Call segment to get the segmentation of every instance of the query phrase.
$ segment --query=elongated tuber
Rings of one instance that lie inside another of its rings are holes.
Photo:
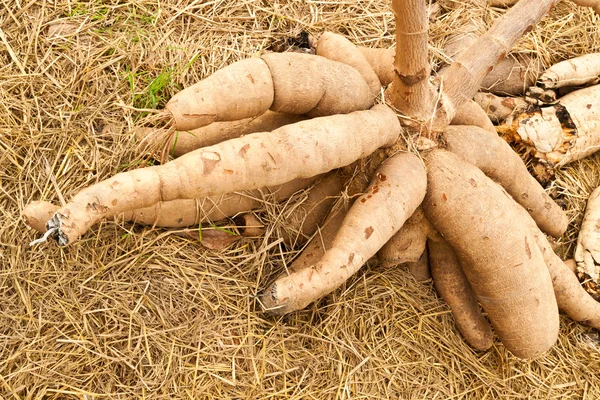
[[[512,119],[516,116],[522,114],[531,105],[523,99],[518,97],[512,97],[498,96],[491,93],[480,92],[475,95],[473,100],[486,112],[491,121],[498,123],[502,123],[506,121],[508,124],[512,123]]]
[[[314,176],[346,165],[373,152],[376,148],[394,145],[400,134],[401,128],[395,113],[388,106],[378,105],[370,110],[313,119],[286,126],[271,132],[252,134],[191,152],[163,165],[144,168],[122,173],[82,190],[64,207],[58,210],[48,224],[48,228],[58,228],[55,237],[61,246],[76,240],[100,219],[152,205],[158,202],[184,198],[198,198],[286,183],[294,179]],[[366,129],[372,134],[364,135]]]
[[[428,249],[425,249],[423,253],[419,259],[415,262],[409,262],[405,264],[408,270],[415,280],[419,282],[425,282],[432,279],[429,263]]]
[[[588,201],[585,213],[578,236],[576,248],[574,256],[577,266],[577,271],[588,276],[591,285],[596,286],[600,283],[600,234],[599,230],[600,224],[600,188],[596,188],[590,195]]]
[[[525,165],[518,155],[511,149],[509,145],[496,135],[476,127],[464,126],[449,126],[444,133],[444,138],[448,150],[456,154],[466,161],[476,166],[491,178],[500,183],[509,194],[531,214],[541,230],[555,237],[560,237],[566,231],[568,224],[568,218],[561,208],[553,201],[541,186],[529,173]]]
[[[377,250],[399,230],[409,216],[413,214],[425,194],[426,180],[424,167],[421,160],[413,154],[401,153],[389,159],[379,168],[373,181],[362,196],[357,199],[345,218],[331,246],[319,261],[309,267],[279,278],[266,289],[261,296],[261,302],[268,311],[279,314],[301,309],[316,300],[336,289],[358,270]]]
[[[381,86],[386,87],[392,82],[394,74],[394,68],[393,66],[395,54],[395,49],[391,48],[387,49],[373,48],[363,47],[359,46],[358,49],[369,63],[380,80]]]
[[[451,246],[440,237],[429,239],[427,244],[429,257],[430,268],[435,288],[440,296],[448,305],[452,311],[457,328],[469,345],[478,350],[484,351],[491,347],[493,340],[493,334],[489,324],[482,314],[478,301],[472,290],[471,286],[464,273],[461,264]]]
[[[319,38],[317,42],[316,54],[332,60],[344,63],[356,69],[363,77],[370,87],[371,93],[374,97],[378,95],[381,89],[381,84],[379,79],[372,67],[364,56],[356,46],[343,36],[329,32],[324,32]]]
[[[263,200],[278,202],[286,199],[295,193],[311,186],[314,182],[319,180],[322,176],[318,175],[310,178],[300,178],[281,185],[247,191],[243,193],[233,193],[197,199],[179,199],[157,203],[151,206],[124,212],[117,217],[123,220],[151,226],[177,228],[192,226],[207,222],[218,221],[225,218],[260,207]],[[46,229],[45,224],[60,207],[48,202],[36,201],[27,205],[22,213],[28,225],[40,232],[44,233]]]
[[[298,257],[293,262],[287,271],[290,273],[299,271],[309,267],[317,262],[322,258],[326,251],[330,249],[337,233],[347,213],[344,207],[335,207],[313,237]]]
[[[517,356],[523,358],[535,357],[549,349],[557,339],[559,325],[558,312],[551,279],[543,258],[526,221],[519,217],[519,207],[505,191],[476,168],[449,152],[442,150],[432,150],[425,158],[428,169],[428,189],[423,206],[426,217],[453,248],[476,295],[487,313],[496,333],[507,349]]]
[[[557,303],[559,308],[571,319],[600,330],[600,302],[596,301],[581,285],[577,277],[561,259],[555,254],[547,240],[540,231],[535,235],[537,244],[541,251],[545,259],[546,264],[551,275]]]
[[[461,125],[476,126],[486,130],[495,134],[496,130],[492,122],[485,111],[475,101],[471,100],[466,102],[459,108],[451,122],[451,125]]]
[[[427,236],[433,229],[425,217],[421,208],[418,208],[415,212],[405,223],[400,229],[379,251],[377,255],[379,263],[385,267],[389,267],[401,264],[415,262],[419,260],[426,248]]]
[[[367,84],[358,71],[344,64],[306,54],[296,53],[271,53],[258,58],[245,59],[219,70],[205,79],[177,93],[165,106],[174,120],[176,130],[182,131],[195,129],[219,121],[232,121],[256,117],[263,114],[268,110],[292,114],[305,114],[311,117],[347,113],[368,108],[374,103]]]
[[[588,54],[560,62],[547,69],[539,78],[538,83],[545,88],[559,88],[567,86],[577,86],[595,84],[600,82],[600,53]]]
[[[173,156],[178,157],[196,149],[216,144],[220,142],[252,133],[272,131],[285,125],[297,122],[307,118],[301,115],[285,114],[268,111],[255,118],[247,118],[235,121],[215,122],[203,127],[187,131],[172,131],[168,129],[140,127],[135,130],[135,135],[138,141],[140,150],[157,147],[166,148]]]
[[[333,171],[320,180],[301,198],[297,199],[296,204],[290,206],[290,210],[281,216],[283,228],[281,232],[281,236],[286,244],[292,246],[304,244],[316,231],[323,222],[334,204],[341,194],[344,187],[344,182],[340,173]]]

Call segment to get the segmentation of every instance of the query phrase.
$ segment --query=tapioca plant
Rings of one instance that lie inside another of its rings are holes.
[[[584,314],[570,303],[579,287],[572,282],[573,275],[552,252],[541,232],[559,237],[566,229],[567,219],[561,209],[528,174],[525,165],[497,136],[483,128],[449,125],[462,107],[471,102],[485,78],[508,53],[517,40],[551,11],[557,0],[521,0],[503,15],[440,75],[432,76],[428,55],[428,2],[423,0],[393,0],[391,6],[396,18],[394,71],[383,71],[392,80],[383,93],[384,104],[374,105],[382,92],[381,81],[362,51],[347,43],[329,48],[324,36],[317,54],[267,54],[232,64],[174,96],[166,105],[162,115],[172,132],[197,129],[212,124],[258,117],[270,111],[309,118],[266,132],[254,132],[238,138],[224,137],[222,141],[192,151],[164,164],[121,173],[80,191],[47,221],[48,234],[64,246],[75,242],[94,224],[104,218],[167,201],[193,199],[283,184],[292,180],[313,177],[375,155],[385,160],[374,172],[370,183],[345,214],[330,242],[319,249],[319,257],[289,270],[270,283],[257,297],[267,312],[282,313],[297,311],[334,290],[355,273],[397,233],[421,204],[426,218],[464,271],[471,295],[478,300],[503,344],[518,357],[532,358],[548,350],[556,341],[559,326],[558,309],[596,328],[600,322],[600,303],[590,302]],[[435,269],[433,280],[454,276]],[[490,336],[486,332],[479,348],[487,348]],[[470,311],[461,316],[468,315],[476,315],[477,307],[471,302]],[[444,268],[435,247],[436,267]],[[592,2],[576,1],[590,7]]]

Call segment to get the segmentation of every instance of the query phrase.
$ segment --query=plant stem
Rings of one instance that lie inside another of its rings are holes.
[[[408,117],[422,121],[430,118],[432,107],[429,79],[430,75],[430,67],[428,55],[428,26],[427,3],[422,0],[392,0],[392,8],[395,15],[396,27],[396,55],[394,65],[394,75],[392,84],[387,93],[392,106]]]

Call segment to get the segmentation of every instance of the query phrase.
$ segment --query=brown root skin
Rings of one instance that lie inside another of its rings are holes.
[[[493,334],[489,323],[483,316],[476,297],[455,253],[451,246],[443,238],[439,237],[434,239],[429,239],[427,243],[431,273],[434,285],[439,295],[448,305],[452,311],[457,328],[469,345],[477,350],[484,351],[490,348],[493,343]]]
[[[245,212],[255,209],[261,206],[263,200],[278,202],[286,199],[301,190],[308,188],[322,176],[314,177],[297,179],[281,185],[239,193],[234,193],[198,199],[179,199],[165,202],[161,202],[151,206],[122,213],[116,217],[125,221],[157,227],[176,228],[195,226],[202,223],[218,221]],[[41,233],[46,231],[45,224],[60,207],[48,202],[36,201],[25,206],[23,213],[27,224]]]
[[[348,113],[354,111],[367,109],[373,105],[373,97],[370,93],[368,85],[358,71],[344,64],[307,54],[293,53],[270,53],[258,58],[242,60],[223,68],[201,81],[177,93],[164,107],[172,115],[176,131],[192,130],[220,121],[233,121],[256,117],[263,114],[268,110],[298,115],[305,114],[311,117]]]
[[[600,330],[600,303],[590,296],[581,285],[577,277],[561,259],[553,251],[545,236],[541,232],[533,230],[537,244],[543,255],[552,279],[555,294],[559,309],[565,313],[572,320],[577,321],[594,328]]]
[[[299,271],[309,267],[317,262],[322,258],[326,251],[330,249],[337,233],[342,224],[347,212],[344,207],[335,207],[331,212],[323,224],[318,230],[298,258],[294,260],[288,271],[290,273]]]
[[[426,219],[420,206],[393,237],[378,251],[377,255],[380,265],[386,267],[390,267],[406,263],[413,263],[419,261],[426,248],[427,237],[432,228]]]
[[[451,125],[457,125],[476,126],[496,134],[496,130],[495,127],[485,111],[474,101],[471,100],[463,104],[457,111],[451,122]]]
[[[478,169],[449,152],[442,150],[433,150],[426,154],[425,158],[428,169],[428,190],[423,205],[426,217],[453,248],[476,295],[487,313],[496,333],[507,349],[519,358],[533,358],[547,351],[556,341],[559,328],[558,310],[550,276],[541,253],[525,219],[520,217],[521,207],[497,184],[488,178]]]
[[[283,229],[281,233],[284,243],[290,246],[302,245],[314,234],[325,219],[344,188],[344,181],[340,173],[335,171],[328,174],[319,181],[308,191],[306,195],[298,199],[295,205],[290,206],[291,211],[281,216]]]
[[[491,121],[498,123],[506,122],[511,123],[514,117],[524,112],[529,107],[529,103],[523,99],[518,97],[510,97],[498,96],[491,93],[478,92],[473,99],[486,113]]]
[[[267,132],[306,119],[306,117],[301,115],[284,114],[269,111],[255,118],[248,118],[236,121],[216,122],[206,126],[189,131],[175,131],[174,133],[167,129],[139,127],[134,131],[140,151],[159,147],[167,149],[172,156],[177,157],[197,149],[217,144],[223,141],[239,137],[247,134],[259,132]]]
[[[429,261],[428,252],[426,248],[418,261],[406,263],[408,270],[415,280],[419,282],[424,282],[428,281],[432,278]]]
[[[522,95],[530,86],[534,84],[541,71],[541,62],[536,58],[519,54],[512,54],[502,59],[494,66],[493,70],[484,77],[481,84],[482,89],[496,94],[509,95]],[[473,19],[450,36],[448,41],[444,49],[445,55],[452,60],[456,60],[473,46],[481,35],[481,29]],[[445,68],[438,73],[442,73],[447,69]]]
[[[386,87],[392,82],[394,75],[394,68],[393,66],[395,54],[395,49],[393,48],[385,49],[361,47],[359,46],[358,48],[375,72],[379,79],[381,86]]]
[[[338,114],[344,114],[354,111],[369,109],[375,102],[367,83],[357,70],[345,64],[337,62],[318,56],[296,53],[272,53],[261,56],[268,66],[272,76],[275,95],[270,109],[277,112],[292,114],[305,114],[310,117],[317,117]]]
[[[574,273],[578,272],[577,271],[577,262],[573,259],[567,259],[569,260],[565,260],[564,263],[567,267],[570,270]]]
[[[261,58],[252,58],[239,61],[215,72],[205,79],[179,92],[169,100],[165,107],[173,116],[176,129],[181,131],[194,129],[219,121],[231,121],[260,116],[270,108],[274,100],[274,85],[268,65]],[[238,105],[232,108],[232,104]]]
[[[324,32],[319,38],[316,45],[316,54],[331,60],[346,64],[356,69],[363,77],[368,84],[371,91],[372,96],[375,97],[379,95],[381,88],[381,84],[379,79],[373,68],[358,48],[346,38],[340,35],[329,32]]]
[[[379,148],[393,145],[397,141],[402,129],[394,111],[383,105],[377,105],[370,110],[313,119],[282,127],[272,132],[256,133],[191,152],[163,165],[134,170],[116,175],[80,191],[71,201],[55,213],[49,225],[60,229],[55,237],[61,246],[72,243],[101,219],[155,204],[162,201],[213,196],[235,191],[246,190],[282,184],[298,178],[308,178],[349,164],[372,153]]]
[[[549,196],[537,181],[529,173],[521,158],[511,149],[509,145],[495,134],[488,132],[476,127],[462,126],[450,126],[444,133],[443,138],[449,151],[456,154],[464,160],[476,166],[491,178],[500,183],[514,199],[528,211],[541,229],[552,236],[559,237],[566,231],[568,224],[568,219],[565,213]]]
[[[265,227],[263,223],[259,220],[257,216],[252,213],[244,213],[235,219],[237,229],[239,230],[241,235],[245,237],[255,237],[262,236],[265,232]]]
[[[357,199],[345,218],[331,246],[319,261],[309,267],[279,278],[264,291],[260,298],[265,310],[279,314],[301,309],[339,287],[351,276],[391,238],[414,212],[422,200],[426,189],[426,179],[424,167],[421,160],[417,156],[407,153],[401,153],[387,160],[378,170],[374,179],[363,195]]]
[[[512,54],[499,62],[496,66],[483,80],[481,86],[482,89],[498,95],[518,96],[524,94],[530,86],[534,85],[541,72],[541,64],[538,59],[524,55],[518,54]]]

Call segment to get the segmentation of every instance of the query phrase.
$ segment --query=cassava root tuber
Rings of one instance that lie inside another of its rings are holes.
[[[339,287],[385,244],[414,212],[425,194],[426,179],[424,166],[419,158],[409,153],[401,153],[387,160],[378,170],[376,176],[363,195],[357,199],[347,214],[331,246],[319,261],[311,266],[281,277],[264,290],[260,298],[264,308],[273,313],[281,314],[304,308],[309,304]]]

